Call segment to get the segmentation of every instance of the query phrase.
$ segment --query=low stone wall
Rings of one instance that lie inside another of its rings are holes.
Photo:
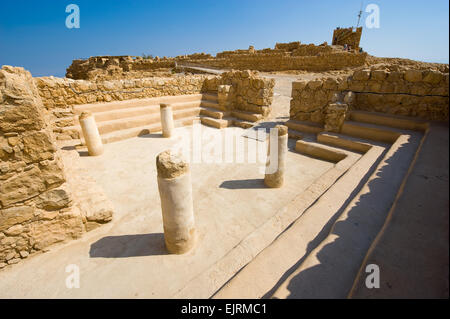
[[[228,100],[230,108],[249,112],[262,114],[266,117],[270,112],[270,108],[273,98],[273,89],[276,82],[272,79],[268,79],[258,76],[258,72],[248,71],[233,71],[221,73],[221,76],[211,78],[205,81],[205,88],[209,91],[217,92],[220,85],[226,85],[231,87],[229,92],[231,95]]]
[[[189,61],[190,65],[207,66],[217,68],[245,70],[249,69],[266,72],[276,71],[297,70],[303,70],[317,72],[324,71],[346,69],[344,68],[363,66],[367,57],[367,53],[359,53],[339,52],[327,54],[322,54],[311,56],[292,56],[285,52],[281,53],[253,54],[247,54],[231,55],[226,58],[222,58],[193,61]]]
[[[192,94],[197,94],[205,90],[204,86],[204,82],[207,76],[199,75],[194,76],[179,76],[168,78],[153,78],[99,81],[75,80],[64,78],[46,77],[34,78],[35,82],[44,105],[50,114],[52,126],[58,140],[59,139],[79,139],[78,131],[71,132],[62,130],[62,128],[76,125],[74,117],[75,113],[73,109],[73,105],[115,101],[142,98],[147,98],[163,96],[170,96]]]
[[[71,79],[98,80],[124,78],[126,73],[133,72],[136,78],[139,74],[143,77],[147,76],[153,71],[161,69],[169,69],[175,67],[175,59],[171,58],[154,58],[156,59],[149,58],[126,56],[99,56],[83,59],[73,60],[72,64],[66,69],[66,77]]]
[[[326,111],[326,107],[331,103],[335,102],[335,95],[341,93],[339,92],[347,88],[342,85],[346,82],[344,78],[337,79],[333,78],[328,78],[326,79],[321,79],[310,81],[298,81],[292,83],[292,99],[290,103],[290,118],[295,120],[315,122],[323,124],[324,122]]]
[[[355,92],[356,98],[355,105],[356,109],[416,117],[428,120],[445,121],[449,121],[448,107],[449,109],[449,74],[431,70],[411,70],[392,72],[384,70],[359,70],[354,72],[353,76],[348,79],[348,90]]]
[[[355,99],[352,107],[356,109],[422,118],[428,120],[445,121],[449,120],[448,110],[449,106],[449,74],[434,70],[424,70],[410,69],[399,71],[392,71],[376,69],[363,69],[355,71],[350,77],[318,79],[320,80],[293,82],[290,115],[292,119],[322,123],[324,122],[327,106],[339,99],[347,92],[353,92]]]
[[[93,216],[92,211],[82,212],[78,206],[69,186],[66,182],[66,176],[60,152],[56,147],[54,137],[48,124],[48,117],[30,73],[21,68],[3,66],[0,72],[0,228],[0,269],[9,264],[14,264],[34,253],[42,250],[54,243],[79,237],[86,230],[87,216]],[[104,222],[111,220],[112,210],[103,212],[101,219],[93,218],[93,222]]]

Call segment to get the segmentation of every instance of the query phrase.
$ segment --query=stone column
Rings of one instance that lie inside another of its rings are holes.
[[[89,156],[97,156],[103,154],[103,145],[94,117],[90,112],[86,111],[81,113],[79,117],[80,126],[81,126],[86,145],[87,145]]]
[[[160,115],[161,121],[162,133],[163,137],[171,137],[173,133],[174,126],[172,108],[169,104],[160,103]]]
[[[164,233],[165,243],[169,253],[182,254],[188,251],[195,245],[196,239],[192,194],[192,187],[189,166],[179,155],[173,154],[168,150],[159,154],[156,159],[158,188],[160,193]]]
[[[279,188],[283,185],[284,181],[284,173],[286,164],[286,160],[288,148],[288,130],[287,126],[281,125],[277,125],[272,131],[270,135],[269,144],[269,151],[268,162],[266,168],[266,172],[264,182],[267,187],[274,188]],[[273,141],[277,141],[277,145],[273,145],[274,142],[270,143],[271,139]]]

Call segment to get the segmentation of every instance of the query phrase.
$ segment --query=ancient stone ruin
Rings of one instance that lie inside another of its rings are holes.
[[[335,29],[331,44],[276,43],[273,49],[247,49],[221,52],[214,56],[202,53],[172,57],[97,56],[73,61],[64,77],[34,77],[21,67],[1,66],[0,80],[0,298],[19,295],[14,278],[20,277],[26,297],[55,297],[47,291],[58,291],[57,297],[106,298],[236,298],[383,297],[394,291],[401,296],[408,296],[408,278],[414,277],[418,286],[428,288],[426,295],[442,295],[442,284],[439,280],[444,270],[446,247],[441,241],[448,230],[442,227],[448,214],[448,153],[449,65],[375,57],[359,50],[363,29]],[[365,289],[363,272],[367,264],[376,263],[386,268],[383,280],[395,281],[397,263],[418,265],[406,271],[400,288],[395,287],[388,293]],[[66,265],[76,265],[84,275],[81,289],[64,289]],[[431,285],[419,273],[432,269]],[[39,278],[33,277],[38,267],[45,269]]]

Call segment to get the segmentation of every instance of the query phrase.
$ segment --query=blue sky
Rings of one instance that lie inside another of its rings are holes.
[[[324,0],[320,1],[304,0],[233,0],[219,1],[193,0],[189,1],[161,0],[122,1],[118,0],[45,0],[33,1],[33,0],[0,1],[0,65],[6,64],[25,67],[35,76],[53,75],[62,77],[73,59],[99,55],[136,55],[149,54],[161,56],[173,56],[198,52],[216,53],[225,50],[241,49],[253,45],[258,49],[273,47],[276,42],[298,41],[319,44],[325,41],[331,42],[332,32],[336,26],[346,27],[355,26],[357,22],[357,14],[361,5],[361,0]],[[430,0],[426,1],[408,0],[364,1],[364,7],[373,2],[380,7],[380,29],[364,29],[361,45],[368,53],[376,56],[409,58],[423,61],[449,63],[449,0]],[[80,7],[80,29],[66,29],[65,22],[67,15],[64,8],[72,2]]]

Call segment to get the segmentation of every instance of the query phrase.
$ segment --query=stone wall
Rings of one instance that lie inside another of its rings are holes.
[[[152,58],[147,58],[131,56],[100,56],[74,60],[67,70],[66,77],[74,79],[95,80],[103,80],[141,78],[156,76],[161,76],[163,71],[169,76],[178,64],[208,66],[217,68],[247,70],[270,71],[300,70],[313,71],[321,71],[336,70],[361,66],[366,62],[367,54],[361,54],[354,52],[345,52],[341,46],[329,46],[326,42],[318,46],[311,44],[306,45],[298,42],[277,43],[274,49],[268,48],[256,51],[253,46],[243,50],[225,51],[219,53],[214,57],[209,54],[199,53],[174,57]]]
[[[247,70],[245,71],[231,71],[222,73],[221,76],[211,78],[205,81],[205,87],[208,91],[217,92],[219,86],[224,85],[230,86],[231,88],[229,100],[229,105],[231,109],[239,110],[262,114],[266,117],[270,112],[270,108],[273,98],[273,89],[276,82],[272,79],[268,79],[258,76],[257,72]]]
[[[45,107],[49,112],[53,130],[56,135],[57,139],[78,139],[79,135],[78,131],[64,131],[62,128],[76,125],[74,115],[73,105],[115,101],[142,98],[191,94],[198,94],[204,90],[204,81],[209,76],[199,75],[194,76],[177,76],[169,78],[152,78],[98,81],[76,80],[64,78],[46,77],[34,78],[37,87],[41,98]]]
[[[66,69],[66,77],[73,79],[96,80],[102,80],[127,78],[130,73],[134,78],[141,77],[147,77],[152,75],[154,71],[165,69],[170,69],[175,67],[175,60],[172,58],[165,58],[161,59],[157,57],[156,59],[130,56],[97,56],[84,59],[73,60],[72,64]]]
[[[112,210],[102,208],[101,217],[97,218],[95,211],[80,209],[68,183],[60,151],[56,147],[54,137],[48,124],[48,117],[30,73],[21,68],[3,66],[0,72],[0,228],[0,268],[16,263],[34,253],[43,250],[51,244],[79,237],[86,230],[87,216],[91,216],[91,222],[102,223],[111,220]]]
[[[210,54],[200,53],[195,53],[190,55],[182,55],[175,57],[167,57],[159,58],[132,56],[101,56],[91,57],[87,59],[81,59],[73,60],[72,64],[66,69],[66,77],[71,79],[96,80],[106,80],[132,78],[143,78],[161,75],[163,73],[170,75],[172,69],[176,67],[176,62],[193,61],[213,58]]]
[[[309,81],[298,81],[292,83],[292,99],[290,103],[290,118],[295,120],[315,122],[323,124],[324,122],[327,106],[336,100],[335,95],[348,88],[342,84],[346,83],[346,78],[330,78],[324,79],[320,79]]]
[[[316,72],[345,69],[347,68],[363,66],[367,57],[367,53],[334,52],[329,54],[325,53],[312,56],[294,56],[284,52],[279,53],[241,54],[231,55],[226,58],[222,58],[193,61],[189,61],[190,65],[206,66],[223,69],[254,70],[266,72],[276,71],[301,70]]]
[[[334,30],[333,35],[333,39],[332,44],[335,45],[339,45],[343,46],[346,44],[350,46],[351,46],[351,48],[355,50],[359,49],[360,42],[362,34],[362,27],[358,27],[360,28],[339,28]]]
[[[292,96],[290,112],[290,117],[297,120],[324,123],[327,106],[342,98],[347,92],[354,92],[354,99],[353,108],[361,110],[372,111],[420,118],[428,120],[448,121],[449,95],[449,74],[434,70],[424,70],[410,69],[395,71],[376,69],[358,69],[349,77],[328,78],[311,81],[304,81],[294,82],[292,88]]]
[[[427,70],[411,70],[399,71],[377,70],[364,69],[355,71],[352,77],[348,78],[348,89],[356,93],[355,107],[362,110],[381,112],[422,118],[427,120],[448,121],[449,117],[448,113],[449,103],[449,73],[443,73],[439,71]]]

